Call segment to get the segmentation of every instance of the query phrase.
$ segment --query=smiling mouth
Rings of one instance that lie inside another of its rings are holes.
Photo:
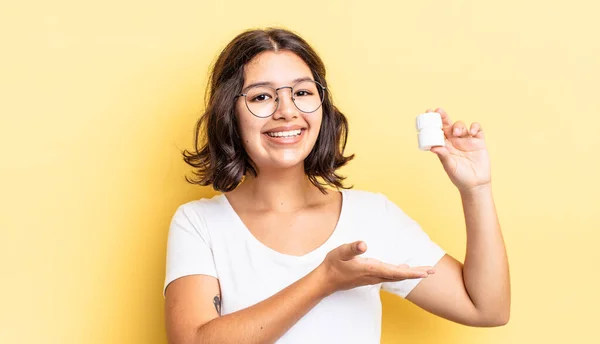
[[[272,137],[277,138],[282,137],[280,138],[294,137],[299,136],[302,132],[305,129],[297,129],[295,130],[286,131],[274,132],[267,132],[266,135]]]

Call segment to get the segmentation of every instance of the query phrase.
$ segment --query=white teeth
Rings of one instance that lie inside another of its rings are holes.
[[[301,129],[297,129],[297,130],[286,131],[280,132],[270,132],[266,134],[272,137],[288,137],[297,136],[301,134]]]

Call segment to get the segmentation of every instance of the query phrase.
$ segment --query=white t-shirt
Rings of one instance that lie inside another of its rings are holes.
[[[445,254],[444,250],[431,240],[421,227],[383,194],[352,190],[342,190],[343,201],[340,216],[335,230],[324,244],[303,256],[286,255],[271,249],[257,240],[245,226],[224,195],[217,195],[210,199],[201,199],[181,205],[174,214],[168,236],[166,264],[166,275],[163,292],[171,281],[186,275],[200,274],[218,277],[221,290],[221,314],[225,315],[251,306],[273,295],[311,272],[323,261],[327,253],[340,245],[360,240],[367,242],[368,249],[360,257],[372,257],[387,263],[414,266],[434,266]],[[381,326],[381,312],[380,289],[396,294],[403,298],[419,283],[420,279],[388,282],[335,292],[321,301],[282,336],[277,343],[359,343],[364,344],[380,342]]]

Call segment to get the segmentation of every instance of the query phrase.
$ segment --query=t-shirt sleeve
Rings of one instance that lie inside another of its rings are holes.
[[[416,221],[411,218],[401,209],[394,203],[384,196],[385,202],[384,227],[387,233],[386,237],[389,241],[386,245],[386,263],[395,264],[407,264],[412,267],[415,266],[434,266],[445,255],[445,251],[437,244],[431,240],[429,236]],[[408,279],[403,281],[393,282],[383,282],[382,289],[400,296],[404,298],[415,288],[422,279]]]
[[[184,276],[199,274],[212,276],[217,278],[213,255],[210,244],[210,239],[204,222],[198,209],[193,208],[199,204],[188,203],[181,206],[177,209],[171,221],[168,235],[166,259],[166,271],[163,289],[163,298],[166,294],[166,289],[171,281]]]

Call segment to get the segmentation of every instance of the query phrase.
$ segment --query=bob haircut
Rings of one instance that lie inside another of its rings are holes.
[[[247,173],[257,177],[258,171],[245,150],[238,130],[235,112],[235,101],[244,84],[244,66],[261,52],[286,50],[295,54],[307,64],[317,82],[327,87],[325,66],[321,59],[305,40],[291,31],[279,28],[269,28],[245,31],[234,38],[219,55],[211,71],[205,97],[206,109],[195,125],[194,150],[182,152],[184,161],[194,168],[195,179],[185,178],[190,183],[204,186],[211,185],[215,190],[223,192],[231,191],[237,187]],[[346,118],[333,104],[329,89],[324,96],[322,107],[323,116],[320,131],[314,146],[310,153],[304,160],[304,170],[311,183],[325,194],[327,185],[337,188],[346,188],[342,182],[345,178],[337,174],[336,170],[354,158],[354,155],[343,156],[348,134],[348,123]]]

